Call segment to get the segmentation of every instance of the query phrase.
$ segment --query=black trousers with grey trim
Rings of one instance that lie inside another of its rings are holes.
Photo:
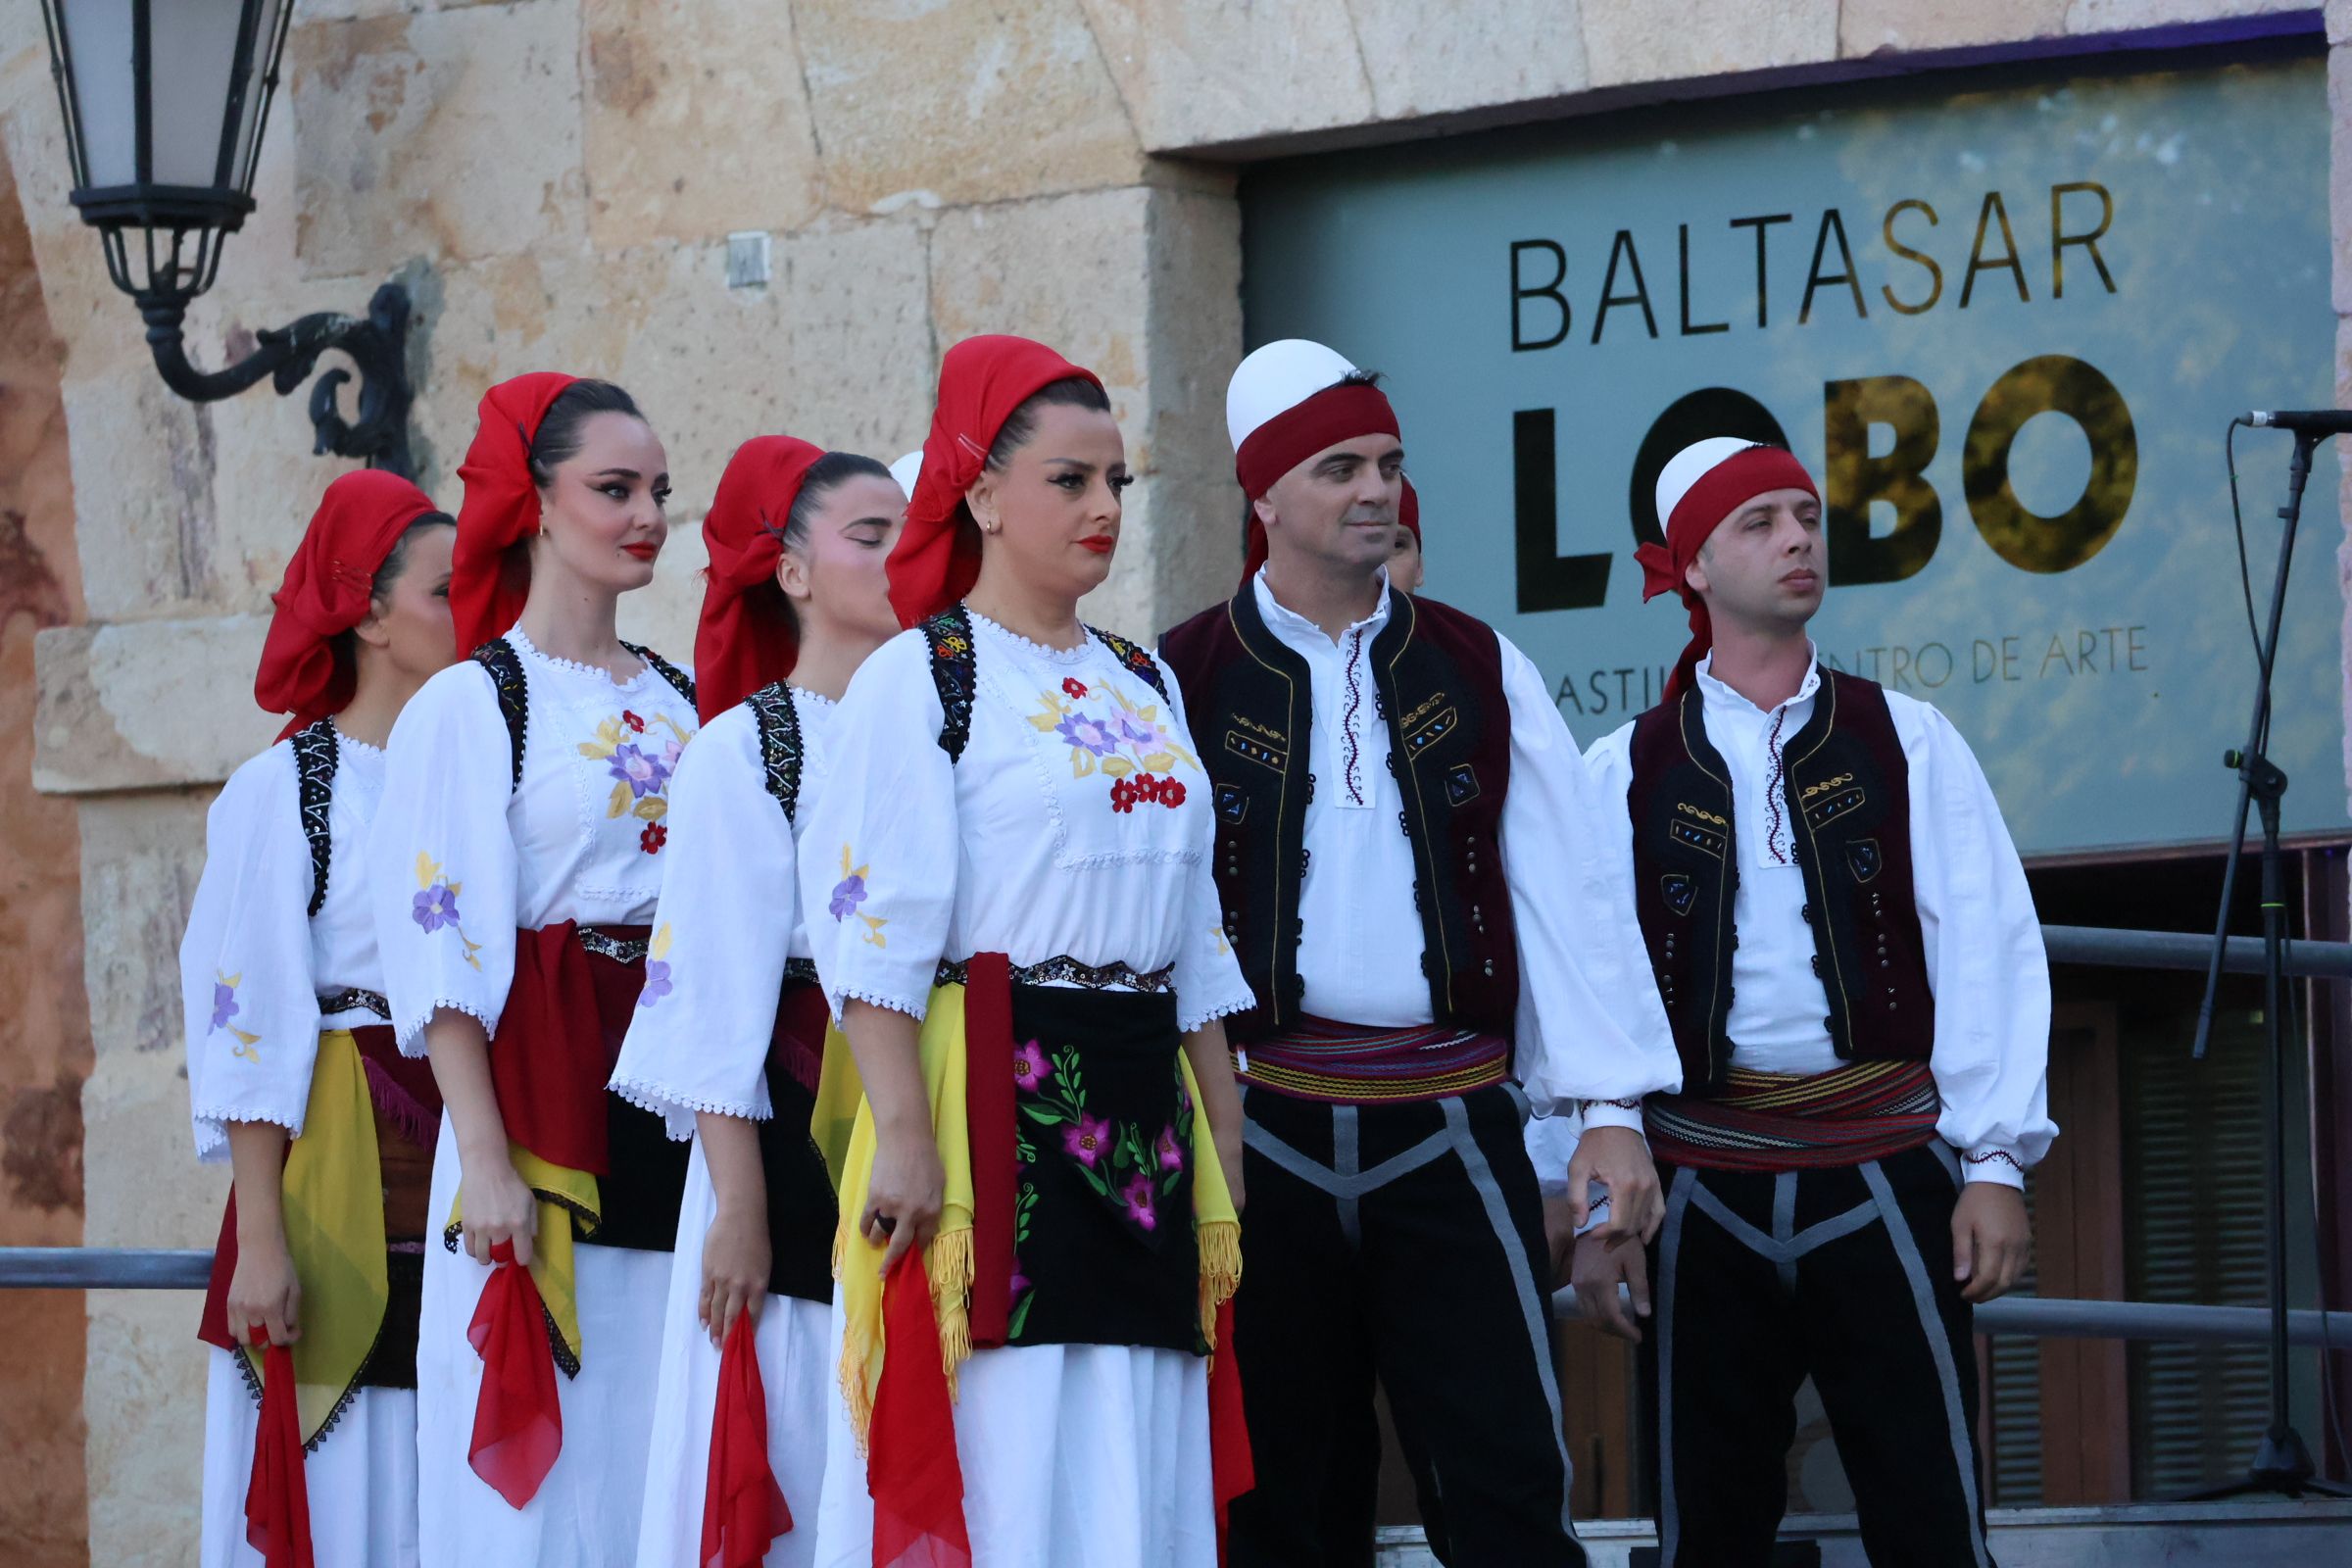
[[[1326,1105],[1245,1085],[1247,1204],[1244,1278],[1236,1302],[1236,1335],[1257,1487],[1233,1504],[1229,1538],[1232,1568],[1366,1568],[1373,1560],[1372,1471],[1379,1457],[1364,1425],[1377,1377],[1414,1465],[1435,1551],[1452,1568],[1579,1568],[1587,1561],[1568,1521],[1569,1464],[1561,1428],[1540,1190],[1521,1139],[1526,1102],[1513,1084],[1446,1100],[1406,1104]]]
[[[1977,1381],[1971,1311],[1953,1281],[1950,1228],[1960,1174],[1949,1147],[1936,1143],[1879,1160],[1828,1169],[1760,1173],[1660,1167],[1668,1195],[1667,1218],[1649,1253],[1655,1326],[1642,1351],[1655,1393],[1659,1527],[1662,1568],[1744,1568],[1766,1564],[1787,1504],[1787,1458],[1794,1434],[1794,1398],[1805,1376],[1813,1377],[1855,1499],[1864,1549],[1880,1568],[1990,1568],[1978,1484]]]

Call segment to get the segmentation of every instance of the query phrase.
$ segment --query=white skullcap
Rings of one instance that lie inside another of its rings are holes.
[[[1661,470],[1654,490],[1658,524],[1663,529],[1681,502],[1699,481],[1723,463],[1757,444],[1753,441],[1733,437],[1717,437],[1699,441],[1682,450]]]
[[[1225,401],[1229,437],[1237,453],[1250,434],[1271,419],[1356,372],[1356,368],[1334,350],[1309,340],[1286,339],[1265,344],[1246,357],[1232,376]]]
[[[920,448],[904,455],[888,466],[891,476],[898,482],[903,491],[911,497],[922,467],[923,454]]]

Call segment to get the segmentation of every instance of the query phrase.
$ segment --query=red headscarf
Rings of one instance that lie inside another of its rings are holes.
[[[1265,528],[1252,514],[1248,533],[1245,564],[1242,581],[1245,587],[1264,564],[1268,554],[1268,543]],[[1408,477],[1401,481],[1402,488],[1398,511],[1398,521],[1419,543],[1422,539],[1417,492]]]
[[[1691,634],[1665,686],[1662,702],[1673,703],[1692,684],[1696,664],[1712,648],[1712,625],[1702,598],[1687,583],[1686,571],[1707,539],[1739,509],[1757,496],[1780,489],[1797,489],[1819,497],[1810,474],[1792,454],[1780,447],[1750,445],[1729,455],[1701,473],[1670,505],[1669,514],[1663,520],[1664,546],[1644,541],[1634,553],[1643,571],[1643,602],[1669,590],[1677,593],[1687,608]],[[1672,482],[1662,476],[1661,491]]]
[[[279,739],[342,710],[352,698],[357,671],[333,658],[332,639],[359,624],[368,614],[374,577],[409,525],[437,510],[429,497],[407,479],[382,470],[366,469],[342,474],[327,487],[272,599],[274,610],[255,682],[255,699],[266,712],[292,714]]]
[[[792,620],[760,587],[773,588],[786,521],[809,468],[825,455],[823,449],[790,436],[770,435],[752,438],[735,452],[723,473],[702,530],[710,561],[695,646],[695,670],[700,717],[706,723],[761,687],[788,675],[798,658],[797,634]]]
[[[924,444],[921,469],[901,535],[888,562],[892,605],[903,627],[912,627],[964,597],[977,577],[980,561],[980,538],[960,503],[980,475],[989,450],[1004,423],[1023,402],[1053,382],[1076,377],[1101,387],[1101,378],[1039,342],[1007,334],[965,338],[944,356],[933,422]]]
[[[558,372],[533,372],[492,386],[480,401],[477,432],[458,472],[464,488],[450,592],[459,654],[462,658],[512,628],[522,611],[529,585],[529,562],[523,545],[540,530],[540,499],[529,469],[528,453],[551,404],[577,378]]]

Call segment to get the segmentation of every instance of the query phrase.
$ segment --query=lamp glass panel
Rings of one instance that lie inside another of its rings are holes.
[[[208,187],[221,183],[223,139],[227,132],[226,108],[237,57],[239,27],[246,0],[159,0],[151,5],[152,60],[150,90],[153,118],[152,179],[166,185]]]
[[[294,0],[259,0],[253,45],[255,59],[236,131],[237,142],[231,167],[240,189],[249,188],[255,164],[254,145],[265,130],[261,119],[268,106],[268,91],[262,78],[275,66],[270,54],[272,45],[282,41],[285,15]]]
[[[133,183],[136,179],[135,98],[132,68],[132,0],[57,0],[57,17],[71,62],[71,85],[88,185],[100,188]]]

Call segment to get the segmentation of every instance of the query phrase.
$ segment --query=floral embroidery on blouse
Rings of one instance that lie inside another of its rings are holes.
[[[241,982],[241,975],[225,975],[216,971],[210,1031],[216,1033],[225,1031],[239,1043],[230,1049],[233,1055],[258,1063],[260,1058],[257,1048],[261,1036],[238,1028],[229,1021],[242,1011],[235,993]]]
[[[665,714],[657,711],[649,718],[626,709],[616,716],[609,717],[598,724],[595,741],[578,743],[578,754],[592,760],[605,760],[614,784],[608,802],[608,820],[632,814],[647,824],[639,836],[639,850],[648,855],[659,855],[666,843],[666,790],[689,736]],[[649,737],[649,723],[668,730],[670,735],[658,741]]]
[[[672,928],[666,921],[656,932],[649,944],[643,983],[637,1005],[642,1008],[650,1008],[674,990],[671,965],[665,960],[672,944]]]
[[[837,923],[853,917],[866,925],[860,939],[878,948],[888,947],[882,929],[889,919],[864,913],[860,907],[870,896],[867,884],[868,865],[853,865],[854,858],[851,848],[845,843],[842,853],[843,877],[831,891],[828,902],[828,912]]]
[[[1041,734],[1056,735],[1067,745],[1074,779],[1099,774],[1109,781],[1112,811],[1127,814],[1139,804],[1177,808],[1186,801],[1186,784],[1170,776],[1181,766],[1200,772],[1200,762],[1180,745],[1161,718],[1158,704],[1136,706],[1113,684],[1106,682],[1093,689],[1071,676],[1062,680],[1058,693],[1040,693],[1039,708],[1028,720]],[[1110,709],[1080,706],[1102,695],[1108,698]]]
[[[477,956],[482,945],[466,937],[462,928],[458,900],[463,885],[447,877],[440,864],[420,851],[416,860],[416,874],[419,890],[413,898],[412,918],[428,935],[446,928],[454,933],[462,944],[464,960],[478,972],[482,967]]]

